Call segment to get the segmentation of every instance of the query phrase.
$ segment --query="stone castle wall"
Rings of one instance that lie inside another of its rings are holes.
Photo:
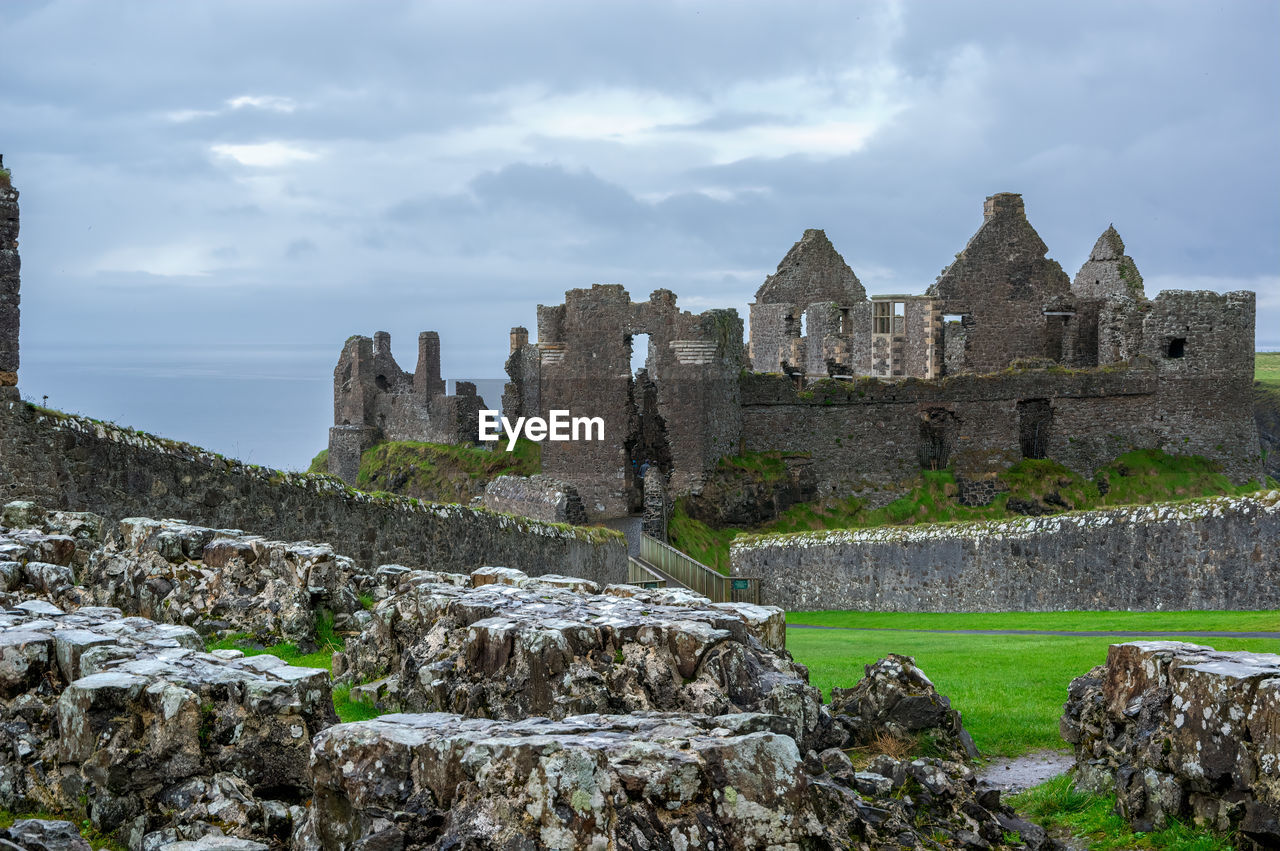
[[[1122,508],[1007,521],[897,527],[747,538],[731,547],[732,574],[759,578],[762,602],[790,610],[967,611],[1148,610],[1272,609],[1280,606],[1280,490],[1256,497],[1223,497],[1194,502]]]
[[[0,398],[16,398],[16,388],[19,363],[19,295],[20,261],[18,249],[19,220],[18,191],[12,187],[7,171],[3,170],[3,161],[0,157]]]
[[[409,566],[461,572],[495,563],[536,575],[555,573],[577,576],[601,583],[625,582],[627,573],[626,547],[621,535],[604,530],[554,525],[456,505],[431,504],[400,497],[374,497],[353,491],[331,478],[288,473],[242,464],[188,445],[165,441],[80,417],[44,412],[20,402],[0,403],[0,493],[7,499],[29,499],[49,507],[92,511],[115,521],[128,516],[174,517],[205,526],[248,529],[275,539],[329,541],[367,567],[391,561]]]

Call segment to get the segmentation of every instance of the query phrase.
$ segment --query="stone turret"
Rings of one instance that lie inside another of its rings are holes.
[[[1088,299],[1107,299],[1121,297],[1140,299],[1145,298],[1143,280],[1132,258],[1125,254],[1125,245],[1112,224],[1102,234],[1096,242],[1089,258],[1076,275],[1071,288],[1076,296]]]
[[[19,366],[19,313],[20,259],[18,249],[19,219],[18,192],[12,186],[9,172],[3,168],[3,157],[0,155],[0,398],[17,398],[17,374]]]

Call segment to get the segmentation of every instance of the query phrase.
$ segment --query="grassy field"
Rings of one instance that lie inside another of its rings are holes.
[[[1058,722],[1070,680],[1104,661],[1109,644],[1123,640],[1104,637],[994,636],[850,630],[788,630],[788,648],[796,660],[809,667],[811,682],[828,697],[831,687],[850,687],[863,677],[864,666],[890,653],[909,654],[963,715],[965,724],[986,756],[1016,756],[1036,749],[1065,747],[1058,734]],[[1070,613],[1066,615],[853,615],[849,613],[823,613],[833,617],[842,614],[882,627],[976,629],[988,628],[1089,630],[1141,628],[1155,630],[1177,629],[1196,620],[1202,613],[1177,613],[1146,616],[1123,613]],[[1275,627],[1276,613],[1205,613],[1215,629],[1241,632]],[[1186,638],[1222,650],[1245,650],[1280,653],[1280,639]],[[808,620],[810,615],[796,614],[797,620]],[[1002,625],[991,619],[1006,619]]]
[[[1276,388],[1280,390],[1280,352],[1257,352],[1255,356],[1255,380]]]
[[[815,612],[788,612],[787,623],[865,629],[952,630],[1047,630],[1077,632],[1090,631],[1171,631],[1280,632],[1280,611],[1094,612],[970,613],[964,614],[827,611]]]

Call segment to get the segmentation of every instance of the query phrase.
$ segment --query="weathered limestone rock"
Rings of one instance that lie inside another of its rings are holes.
[[[865,745],[873,742],[878,735],[885,734],[904,741],[928,738],[936,750],[951,759],[962,761],[977,758],[978,752],[971,737],[963,726],[960,712],[951,708],[949,698],[939,694],[932,683],[911,657],[892,654],[865,668],[866,676],[851,689],[832,689],[830,710],[838,727],[846,731],[845,747]]]
[[[427,571],[402,574],[397,593],[378,603],[364,632],[335,657],[335,671],[344,682],[361,683],[392,675],[398,679],[399,708],[417,711],[450,711],[469,716],[514,719],[536,716],[555,718],[592,713],[625,713],[658,710],[718,715],[737,712],[767,712],[789,718],[794,736],[812,748],[827,734],[818,691],[807,684],[807,671],[792,661],[782,645],[785,626],[780,610],[743,604],[713,604],[688,592],[631,592],[631,596],[579,593],[501,568],[483,568],[472,575],[472,587],[461,587]]]
[[[999,805],[999,792],[977,788],[972,772],[961,765],[934,760],[898,761],[881,757],[868,771],[855,773],[838,749],[806,761],[787,732],[789,721],[772,715],[744,714],[710,717],[656,713],[622,716],[588,715],[552,720],[495,721],[437,713],[385,716],[377,720],[336,726],[319,735],[315,745],[313,806],[294,846],[300,849],[389,848],[656,849],[846,847],[923,849],[946,837],[954,847],[988,847],[1016,829],[1024,839],[1017,848],[1053,848],[1042,832]],[[865,799],[863,789],[874,789],[875,799]]]
[[[190,625],[204,634],[223,632],[246,633],[272,643],[283,639],[308,650],[316,646],[315,621],[321,609],[333,614],[339,629],[353,625],[352,617],[362,610],[356,589],[373,581],[358,574],[353,560],[335,553],[328,544],[273,542],[235,530],[219,530],[190,525],[180,521],[131,518],[120,522],[117,535],[93,555],[81,576],[89,600],[162,621]]]
[[[9,828],[0,830],[0,851],[91,851],[90,843],[82,838],[76,826],[70,822],[61,820],[21,819],[14,822]]]
[[[0,807],[19,812],[38,810],[65,813],[116,836],[132,848],[162,848],[161,839],[173,842],[224,832],[255,840],[287,838],[310,791],[310,752],[312,736],[335,721],[327,671],[289,666],[275,657],[243,658],[238,651],[203,652],[203,642],[194,629],[125,616],[117,609],[89,606],[67,614],[46,603],[0,613]]]
[[[1116,791],[1119,811],[1138,831],[1161,827],[1173,816],[1222,831],[1235,829],[1244,848],[1274,848],[1280,841],[1280,655],[1216,651],[1208,647],[1173,641],[1139,642],[1111,646],[1106,663],[1072,682],[1061,722],[1062,736],[1075,747],[1077,782],[1090,789]]]

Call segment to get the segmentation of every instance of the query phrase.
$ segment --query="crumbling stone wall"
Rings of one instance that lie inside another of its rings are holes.
[[[483,496],[484,507],[491,510],[554,523],[585,524],[588,520],[580,494],[572,484],[539,474],[527,477],[521,476],[499,476],[486,485]]]
[[[551,572],[580,576],[601,583],[626,581],[626,544],[618,532],[554,525],[462,506],[425,503],[401,497],[374,497],[353,491],[330,478],[289,473],[245,465],[188,445],[161,440],[83,418],[38,412],[22,402],[0,403],[0,492],[10,499],[27,498],[47,507],[89,510],[116,521],[129,516],[175,517],[208,527],[250,529],[279,540],[327,540],[367,568],[385,562],[459,571],[497,562],[536,575]]]
[[[640,501],[636,474],[642,461],[656,462],[678,492],[695,490],[708,469],[723,455],[736,453],[740,430],[739,375],[743,365],[742,324],[734,310],[713,310],[697,315],[678,310],[674,293],[657,289],[646,302],[635,303],[620,285],[599,285],[567,291],[564,305],[538,307],[542,411],[567,410],[574,417],[600,417],[604,423],[604,440],[542,443],[542,472],[575,483],[591,518],[627,515]],[[652,382],[656,404],[640,406],[637,399],[639,383],[630,370],[632,338],[642,333],[650,335],[646,378]],[[665,435],[665,447],[643,440],[645,433]],[[660,457],[637,457],[646,448]]]
[[[1006,611],[1213,609],[1268,609],[1280,607],[1280,563],[1273,556],[1280,544],[1280,490],[1255,497],[1223,497],[1194,502],[1111,509],[996,522],[912,526],[739,538],[730,551],[733,574],[759,578],[762,602],[789,610]]]
[[[1280,672],[1280,656],[1265,653],[1219,652],[1209,647],[1174,641],[1139,641],[1110,646],[1105,664],[1072,681],[1060,725],[1063,738],[1074,746],[1076,761],[1073,771],[1077,783],[1095,792],[1115,792],[1120,815],[1138,832],[1164,828],[1172,818],[1195,822],[1221,832],[1237,831],[1237,844],[1247,850],[1280,847]]]
[[[19,221],[18,192],[12,185],[9,173],[3,166],[3,158],[0,156],[0,399],[17,399],[17,374],[19,366],[19,309],[20,259],[18,251]]]
[[[456,395],[445,396],[445,382],[440,375],[440,342],[438,332],[424,331],[418,337],[418,363],[412,375],[399,367],[392,354],[390,334],[382,330],[371,339],[357,334],[347,339],[334,371],[334,426],[330,433],[329,472],[354,485],[362,451],[382,440],[416,440],[440,443],[475,443],[478,438],[478,412],[485,407],[472,382],[458,382]]]
[[[926,293],[938,300],[941,314],[958,314],[972,317],[966,324],[964,370],[982,373],[1002,369],[1016,359],[1041,357],[1045,355],[1046,321],[1044,309],[1052,300],[1070,297],[1070,281],[1057,262],[1046,258],[1047,247],[1027,220],[1021,195],[1005,192],[986,198],[983,224],[953,262]]]
[[[837,309],[859,308],[866,303],[866,293],[861,283],[821,230],[808,229],[784,257],[773,275],[768,276],[758,291],[750,309],[750,357],[752,368],[759,372],[782,372],[784,361],[799,369],[805,369],[805,361],[792,359],[793,341],[801,338],[800,319],[813,304],[830,303]],[[833,333],[852,335],[852,327],[834,331],[828,323],[816,331],[811,327],[805,329],[812,340],[808,348],[823,366],[819,374],[825,374],[824,337]],[[864,312],[859,309],[845,322],[862,320]]]
[[[513,424],[521,417],[531,417],[540,415],[540,368],[541,358],[537,346],[530,344],[528,330],[520,325],[510,330],[510,353],[504,368],[510,380],[505,385],[502,400],[503,415]]]

